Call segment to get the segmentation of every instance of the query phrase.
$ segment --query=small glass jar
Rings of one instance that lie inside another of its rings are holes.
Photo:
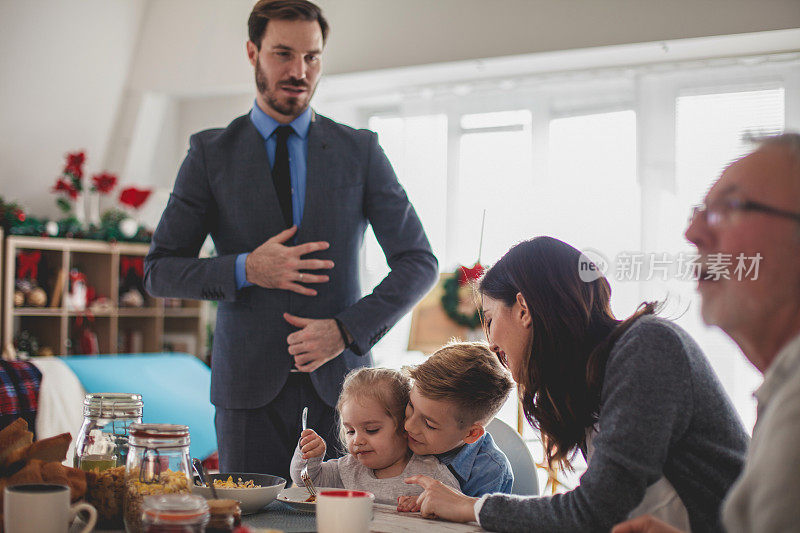
[[[86,395],[84,401],[84,421],[76,440],[74,460],[74,466],[87,471],[92,470],[102,471],[107,469],[126,465],[130,424],[142,422],[143,404],[141,394],[115,393],[92,393]]]
[[[124,517],[126,531],[130,533],[142,533],[142,501],[145,496],[172,494],[189,494],[191,490],[190,486],[191,472],[189,448],[190,440],[188,427],[184,425],[162,424],[142,424],[134,423],[129,428],[130,436],[125,478]]]
[[[142,529],[144,533],[204,533],[209,519],[209,509],[204,498],[198,495],[182,494],[170,494],[166,495],[148,496],[143,499],[142,506]]]
[[[241,511],[238,501],[230,499],[213,499],[207,501],[209,509],[210,516],[208,524],[206,528],[206,533],[230,533],[234,531],[236,527],[241,526]]]

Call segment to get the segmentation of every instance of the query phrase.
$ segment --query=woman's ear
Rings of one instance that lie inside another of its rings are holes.
[[[522,294],[519,291],[516,295],[516,302],[518,306],[517,312],[520,320],[523,326],[527,328],[530,328],[532,324],[532,318],[526,302]]]

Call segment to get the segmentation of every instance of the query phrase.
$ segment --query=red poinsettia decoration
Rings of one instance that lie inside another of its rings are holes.
[[[485,270],[483,266],[479,263],[477,263],[472,267],[459,266],[459,276],[458,283],[462,286],[470,282],[478,280],[483,274]]]
[[[79,190],[76,187],[72,181],[63,177],[59,177],[52,191],[58,193],[62,192],[65,193],[73,200],[77,198]]]
[[[102,194],[107,194],[115,187],[118,179],[116,175],[107,172],[103,172],[94,175],[92,178],[93,185],[92,190],[96,191]]]
[[[129,187],[122,190],[119,199],[120,203],[131,208],[138,209],[148,198],[153,190],[147,189],[139,189],[135,187]]]
[[[83,151],[79,151],[66,154],[66,163],[63,172],[65,174],[70,174],[79,180],[83,177],[83,165],[86,159],[85,152]]]
[[[52,191],[61,195],[56,201],[60,209],[66,213],[71,211],[70,201],[75,201],[83,189],[82,181],[83,173],[83,166],[86,159],[85,151],[70,152],[65,155],[66,162],[62,171],[62,175],[58,177]]]

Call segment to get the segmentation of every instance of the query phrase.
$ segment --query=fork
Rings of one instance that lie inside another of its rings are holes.
[[[316,490],[310,477],[308,473],[307,460],[306,463],[302,469],[300,475],[303,482],[311,497],[315,499],[316,497]],[[302,429],[305,430],[307,429],[307,420],[308,408],[304,406],[301,417],[302,421]]]

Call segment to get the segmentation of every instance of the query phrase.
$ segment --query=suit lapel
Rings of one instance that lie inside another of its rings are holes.
[[[277,195],[274,188],[272,176],[263,138],[248,118],[248,125],[247,132],[244,136],[242,149],[237,153],[245,155],[240,162],[241,170],[242,188],[240,194],[241,207],[249,211],[243,219],[252,221],[253,228],[258,239],[263,239],[264,236],[271,237],[284,229],[284,223]]]

